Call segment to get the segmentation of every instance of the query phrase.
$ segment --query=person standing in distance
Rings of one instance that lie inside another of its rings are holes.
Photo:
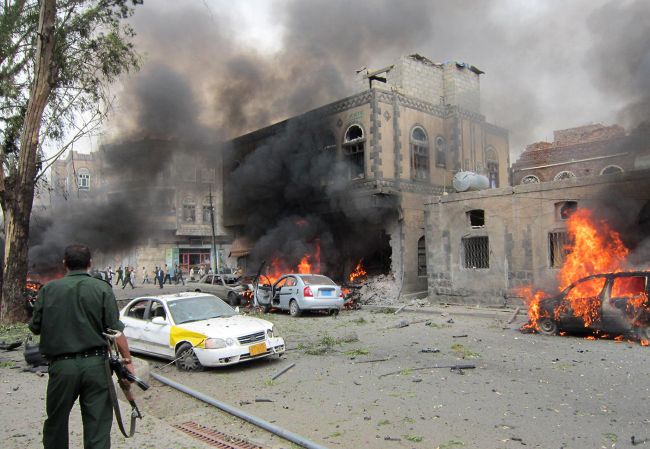
[[[107,282],[91,277],[88,273],[91,263],[91,254],[88,246],[75,244],[66,247],[63,260],[67,273],[63,278],[49,282],[42,287],[38,294],[29,328],[33,333],[40,336],[40,353],[49,360],[49,378],[47,388],[46,406],[47,416],[43,428],[43,444],[45,449],[67,449],[69,441],[68,422],[71,409],[78,397],[82,416],[84,449],[109,449],[113,412],[108,383],[113,381],[107,377],[107,343],[102,333],[109,329],[123,331],[124,325],[119,319],[119,314],[112,288]],[[122,334],[115,340],[129,372],[134,373],[126,336]]]

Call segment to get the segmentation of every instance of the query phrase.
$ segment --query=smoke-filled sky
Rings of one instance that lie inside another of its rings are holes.
[[[119,107],[112,122],[110,138],[142,134],[158,137],[188,138],[188,134],[214,141],[231,137],[309,110],[349,94],[355,69],[365,66],[376,68],[390,64],[400,56],[417,52],[435,61],[457,60],[470,63],[485,71],[481,83],[483,112],[490,121],[510,130],[513,161],[527,143],[552,139],[552,131],[596,122],[621,124],[629,128],[650,116],[650,3],[646,0],[580,0],[568,2],[557,0],[506,0],[487,2],[475,0],[426,1],[360,0],[352,2],[339,0],[248,0],[242,3],[225,0],[156,0],[139,5],[131,21],[137,33],[136,44],[144,56],[142,71],[123,80],[119,89]],[[156,101],[142,102],[143,97]]]

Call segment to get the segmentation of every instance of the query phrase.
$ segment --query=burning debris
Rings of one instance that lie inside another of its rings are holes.
[[[566,253],[566,259],[558,275],[561,294],[553,297],[540,290],[535,291],[529,286],[519,289],[517,293],[523,297],[528,306],[529,323],[522,327],[522,331],[537,331],[548,334],[557,334],[560,329],[575,330],[588,329],[603,332],[631,335],[639,338],[642,344],[647,345],[650,339],[650,305],[648,301],[648,286],[650,282],[650,271],[634,271],[628,264],[629,249],[623,244],[620,235],[605,222],[596,220],[590,210],[578,209],[568,220],[569,243],[563,249]]]

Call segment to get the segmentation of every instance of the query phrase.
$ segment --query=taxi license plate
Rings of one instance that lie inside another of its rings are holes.
[[[252,344],[249,348],[249,354],[252,356],[256,356],[265,353],[267,350],[265,342],[264,342],[253,345]]]

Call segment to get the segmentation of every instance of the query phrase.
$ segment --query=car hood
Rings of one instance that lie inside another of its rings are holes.
[[[265,331],[273,326],[271,322],[257,318],[238,315],[229,317],[219,318],[180,324],[179,327],[206,335],[208,337],[215,337],[224,338],[231,337],[233,338],[258,332]]]

